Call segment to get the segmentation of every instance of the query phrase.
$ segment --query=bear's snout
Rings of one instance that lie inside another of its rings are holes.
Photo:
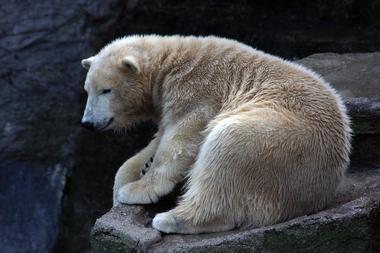
[[[81,124],[81,126],[92,131],[94,130],[94,123],[87,121],[82,121]]]

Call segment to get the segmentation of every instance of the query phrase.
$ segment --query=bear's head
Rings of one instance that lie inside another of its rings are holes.
[[[139,59],[141,52],[135,48],[127,45],[117,45],[117,43],[112,43],[102,50],[96,55],[87,59],[82,60],[82,66],[88,70],[84,88],[88,95],[86,106],[82,120],[82,126],[92,130],[99,130],[118,129],[125,128],[132,124],[142,120],[146,120],[151,113],[152,107],[149,84],[141,67],[142,64]]]

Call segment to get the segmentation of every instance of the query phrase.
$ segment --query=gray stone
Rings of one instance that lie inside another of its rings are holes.
[[[46,168],[42,167],[37,164],[22,162],[7,162],[0,164],[1,177],[0,178],[1,191],[0,200],[1,204],[0,215],[0,227],[2,232],[0,238],[1,252],[7,253],[20,252],[42,253],[47,252],[53,247],[57,236],[58,218],[61,211],[60,205],[65,181],[66,169],[59,164]]]
[[[350,174],[350,179],[346,185],[342,187],[333,205],[328,209],[315,214],[302,216],[280,224],[257,229],[243,228],[235,231],[198,235],[164,235],[151,228],[151,220],[155,212],[152,206],[133,206],[121,205],[115,207],[109,212],[97,220],[92,232],[92,245],[94,252],[100,253],[127,252],[373,252],[380,249],[378,241],[380,228],[380,170],[375,170],[362,173]]]
[[[77,18],[80,13],[74,8],[66,8],[68,2],[47,1],[9,1],[1,3],[0,14],[0,106],[0,156],[1,172],[0,207],[1,252],[7,253],[20,252],[50,252],[54,245],[58,235],[61,210],[61,202],[70,160],[64,150],[68,150],[70,145],[69,141],[78,130],[76,118],[80,109],[79,101],[80,87],[78,82],[81,74],[78,64],[79,56],[88,50],[86,43],[87,35],[82,33],[81,28],[84,24],[84,19]],[[76,3],[77,8],[81,5]]]
[[[49,0],[27,1],[6,1],[1,3],[0,12],[0,157],[0,232],[1,252],[7,253],[20,252],[82,252],[89,247],[89,232],[96,218],[111,207],[112,182],[115,171],[124,160],[146,144],[153,130],[151,126],[143,126],[137,131],[132,131],[126,136],[109,133],[90,133],[80,128],[80,121],[85,100],[83,88],[83,80],[85,72],[81,67],[80,60],[94,53],[92,36],[104,20],[116,13],[112,6],[123,1],[57,1]]]

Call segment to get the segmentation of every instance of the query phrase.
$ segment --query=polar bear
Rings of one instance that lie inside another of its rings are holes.
[[[88,71],[84,87],[88,94],[88,98],[82,122],[83,126],[92,129],[102,130],[126,128],[131,124],[148,119],[156,122],[159,128],[154,138],[147,147],[124,163],[117,172],[114,185],[114,204],[147,204],[156,202],[186,178],[185,192],[174,209],[156,215],[151,223],[153,227],[165,233],[187,233],[192,234],[230,230],[240,226],[260,227],[280,222],[325,208],[333,198],[338,185],[342,180],[349,162],[350,144],[350,125],[344,104],[335,91],[318,75],[303,67],[257,50],[236,41],[217,37],[171,36],[130,36],[118,39],[106,46],[96,55],[81,62]],[[150,169],[145,173],[140,173],[147,161],[151,162]]]

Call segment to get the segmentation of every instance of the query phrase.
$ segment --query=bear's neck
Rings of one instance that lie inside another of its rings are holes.
[[[191,56],[187,53],[185,53],[184,41],[178,40],[163,40],[158,44],[153,42],[151,43],[145,43],[145,48],[144,50],[147,54],[145,67],[147,67],[145,76],[148,78],[147,82],[154,108],[157,110],[157,114],[162,115],[164,107],[163,98],[169,90],[167,86],[176,76],[176,70],[183,64],[190,61]]]

